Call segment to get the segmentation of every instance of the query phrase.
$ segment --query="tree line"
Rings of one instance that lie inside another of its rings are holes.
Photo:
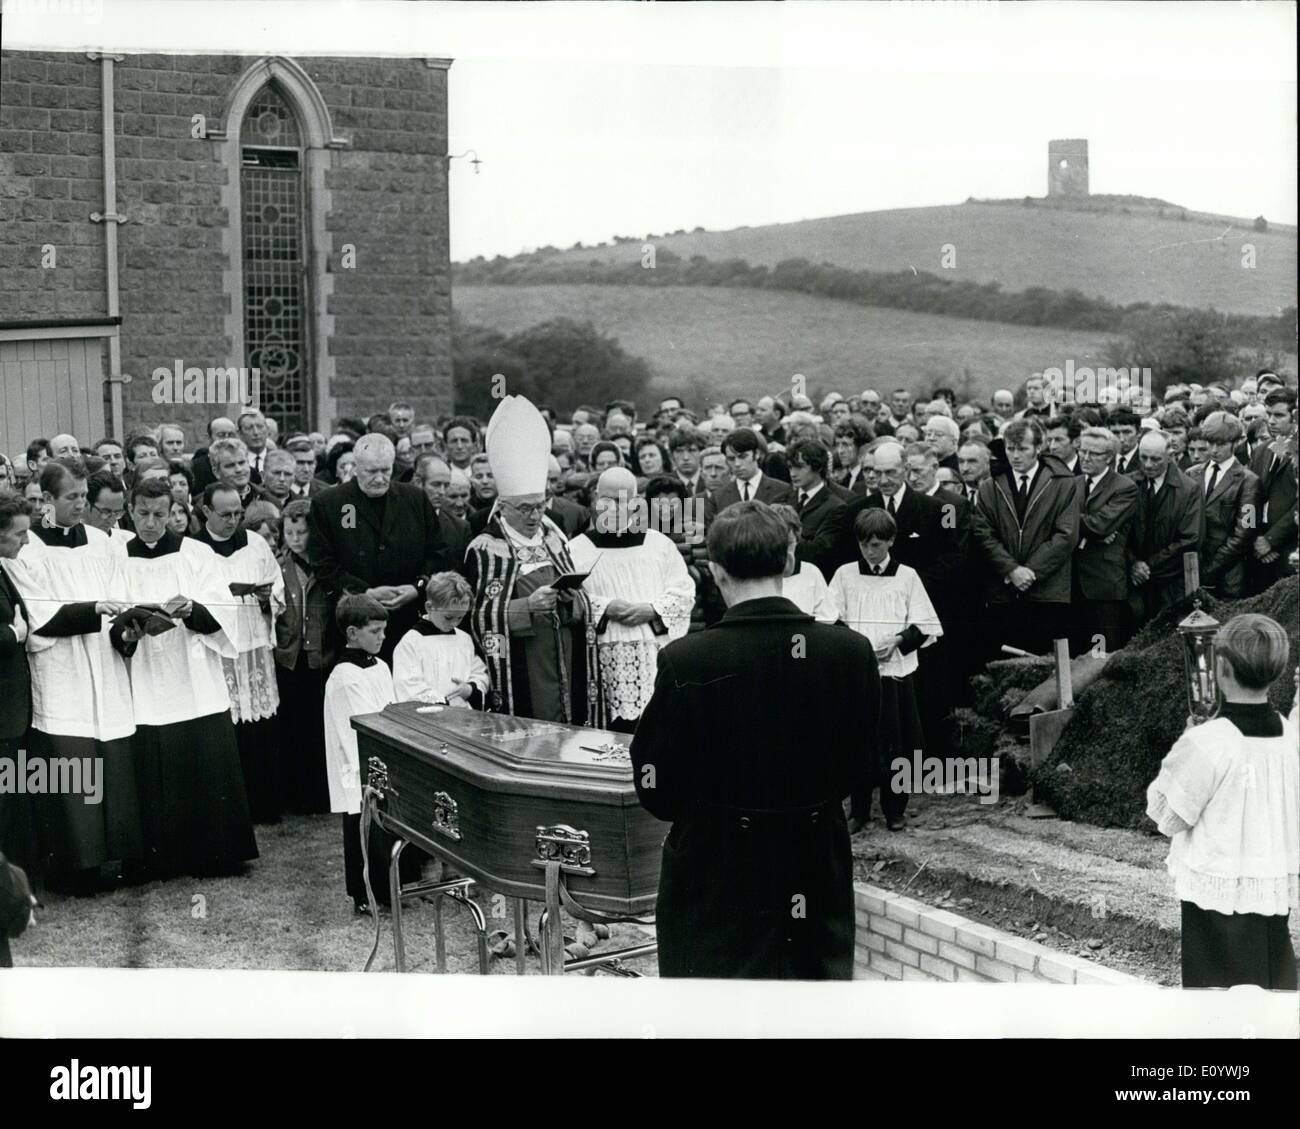
[[[1273,317],[1228,313],[1168,304],[1137,303],[1122,305],[1075,291],[1036,287],[1014,292],[1003,292],[1000,283],[941,278],[929,272],[856,270],[801,258],[784,260],[770,268],[738,259],[714,261],[698,254],[686,259],[666,248],[654,248],[652,269],[643,264],[644,259],[629,261],[554,259],[548,249],[513,257],[478,258],[453,267],[453,282],[460,285],[580,285],[711,286],[789,291],[877,307],[1033,327],[1050,327],[1121,334],[1132,341],[1203,332],[1206,326],[1227,350],[1262,351],[1269,355],[1293,352],[1297,338],[1297,308],[1292,305]]]

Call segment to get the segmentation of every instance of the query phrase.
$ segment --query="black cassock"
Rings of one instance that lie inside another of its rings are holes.
[[[870,642],[848,628],[817,623],[784,597],[765,597],[734,605],[716,625],[669,644],[660,652],[655,692],[640,720],[631,749],[638,795],[645,809],[674,825],[664,845],[656,916],[661,976],[796,979],[850,979],[855,955],[851,848],[841,800],[862,784],[867,750],[877,737],[880,690],[878,667]]]
[[[390,612],[381,655],[390,666],[395,645],[423,614],[424,581],[432,574],[447,568],[446,549],[438,517],[420,488],[393,482],[387,494],[378,499],[366,497],[355,480],[327,489],[311,497],[308,553],[314,573],[335,600],[342,595],[363,593],[371,587],[416,585],[418,598]]]

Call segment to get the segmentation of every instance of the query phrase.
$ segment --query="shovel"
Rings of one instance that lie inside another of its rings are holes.
[[[1072,675],[1068,639],[1055,639],[1054,644],[1056,695],[1056,708],[1036,713],[1029,717],[1030,751],[1031,771],[1039,767],[1051,752],[1072,716],[1074,706]],[[1031,788],[1031,802],[1027,812],[1031,819],[1056,818],[1058,814],[1048,805],[1036,799],[1035,791]]]

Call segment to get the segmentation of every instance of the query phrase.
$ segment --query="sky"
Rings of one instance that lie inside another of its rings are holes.
[[[1223,3],[1072,2],[1012,4],[968,2],[602,4],[390,3],[385,0],[165,0],[4,0],[4,47],[434,56],[454,58],[449,77],[449,148],[453,155],[472,149],[482,161],[476,174],[466,157],[451,162],[451,249],[453,260],[698,227],[721,229],[867,211],[1045,194],[1048,139],[1088,138],[1091,191],[1159,197],[1192,209],[1296,224],[1296,6],[1270,0]]]

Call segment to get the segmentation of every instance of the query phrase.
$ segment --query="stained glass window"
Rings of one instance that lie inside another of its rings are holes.
[[[241,179],[245,350],[245,366],[259,370],[260,410],[277,420],[282,433],[309,427],[308,376],[305,362],[304,197],[298,147],[300,136],[294,113],[273,85],[266,86],[249,105],[241,133],[242,164]]]

